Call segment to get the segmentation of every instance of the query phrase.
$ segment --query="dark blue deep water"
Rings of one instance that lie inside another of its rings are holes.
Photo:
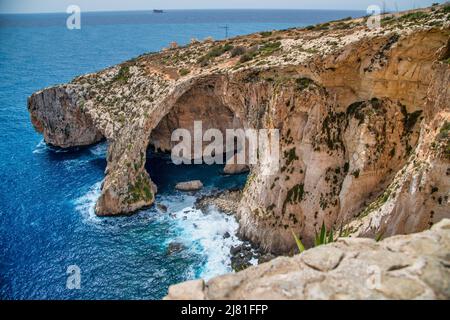
[[[199,277],[209,277],[229,271],[229,247],[239,241],[234,235],[237,225],[233,218],[215,211],[205,213],[191,208],[197,196],[172,191],[177,180],[201,179],[205,184],[204,194],[213,190],[242,186],[246,176],[228,177],[220,175],[221,166],[175,167],[168,158],[152,155],[147,165],[152,167],[151,173],[160,190],[157,200],[169,207],[166,213],[154,208],[144,210],[131,217],[109,218],[100,219],[94,215],[93,210],[106,164],[105,158],[106,142],[87,148],[63,150],[46,147],[41,136],[32,129],[26,107],[27,97],[35,91],[47,86],[69,81],[77,75],[95,71],[149,51],[157,51],[172,41],[184,44],[194,37],[202,39],[210,35],[216,39],[224,38],[224,29],[219,27],[229,24],[231,36],[259,31],[300,26],[351,16],[361,16],[365,12],[272,10],[268,11],[228,10],[224,11],[169,11],[163,14],[142,12],[82,14],[82,30],[67,30],[65,14],[17,15],[0,15],[0,299],[157,299],[163,297],[171,283]],[[81,270],[81,290],[66,290],[66,270],[69,265],[77,265]],[[184,250],[168,256],[167,247],[173,241],[183,244]],[[223,240],[224,232],[230,232],[233,236]]]

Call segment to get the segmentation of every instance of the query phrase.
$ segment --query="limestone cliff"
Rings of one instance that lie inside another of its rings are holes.
[[[449,182],[450,169],[449,136],[450,111],[449,82],[450,77],[449,6],[436,6],[430,9],[383,16],[381,28],[370,30],[365,19],[346,19],[309,27],[242,36],[222,41],[193,41],[190,45],[145,55],[99,72],[76,78],[69,84],[46,89],[31,96],[28,103],[32,121],[48,143],[63,147],[93,143],[104,137],[108,142],[107,168],[96,210],[98,215],[127,214],[153,203],[156,189],[144,167],[148,145],[164,150],[171,149],[170,132],[177,127],[192,130],[192,120],[202,120],[209,126],[223,131],[227,128],[278,128],[281,133],[281,169],[278,175],[262,176],[259,166],[252,166],[238,212],[241,234],[270,251],[283,254],[295,248],[291,230],[300,235],[305,244],[310,245],[316,229],[324,222],[328,229],[343,229],[345,233],[363,236],[388,235],[421,231],[444,217],[450,217]]]

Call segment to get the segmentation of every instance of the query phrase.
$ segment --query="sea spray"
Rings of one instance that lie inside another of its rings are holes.
[[[76,210],[82,215],[84,222],[98,228],[122,228],[126,225],[131,227],[135,224],[140,225],[144,216],[150,216],[158,222],[147,226],[151,228],[163,224],[170,225],[171,232],[166,234],[166,238],[161,242],[165,249],[169,247],[171,243],[181,243],[183,247],[183,255],[191,255],[200,257],[200,264],[196,269],[186,270],[186,280],[200,277],[206,279],[232,271],[230,249],[243,243],[237,236],[238,224],[234,216],[225,214],[212,207],[205,212],[194,208],[194,203],[197,198],[188,194],[158,195],[157,201],[167,207],[167,213],[160,212],[154,207],[142,211],[136,216],[130,217],[100,218],[95,215],[95,204],[100,194],[101,182],[97,182],[85,194],[74,201]]]
[[[229,216],[213,208],[205,212],[192,207],[188,207],[175,213],[176,217],[176,222],[180,232],[178,238],[173,240],[183,243],[191,251],[196,254],[203,255],[205,258],[203,265],[199,273],[200,277],[207,279],[225,273],[232,272],[230,250],[232,246],[236,246],[242,244],[236,235],[238,227],[238,223],[233,216]]]

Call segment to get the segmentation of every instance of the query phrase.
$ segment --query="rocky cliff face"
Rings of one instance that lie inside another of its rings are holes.
[[[94,125],[91,117],[87,114],[76,104],[78,92],[71,85],[67,85],[48,89],[35,93],[29,100],[28,105],[32,123],[38,132],[42,133],[46,142],[53,145],[65,148],[67,147],[89,145],[99,141],[104,137],[101,133]]]
[[[438,6],[432,9],[384,17],[381,29],[369,30],[364,19],[338,21],[311,27],[244,36],[224,41],[195,42],[188,46],[143,56],[100,72],[75,78],[70,84],[47,89],[30,96],[29,104],[32,122],[48,142],[61,147],[90,144],[105,136],[109,145],[105,178],[96,209],[98,215],[127,214],[153,203],[156,189],[144,167],[149,144],[164,150],[171,149],[170,131],[179,127],[192,130],[192,120],[207,120],[208,126],[224,130],[228,128],[278,128],[281,133],[281,170],[274,176],[262,175],[259,166],[252,166],[238,213],[241,234],[274,253],[287,253],[295,247],[291,231],[297,233],[307,245],[311,244],[315,231],[324,222],[328,229],[343,229],[345,233],[363,236],[388,235],[421,231],[444,217],[450,217],[449,182],[449,120],[449,7]]]
[[[311,249],[293,257],[281,257],[271,261],[234,274],[228,274],[214,278],[205,283],[203,280],[195,280],[171,286],[165,299],[232,300],[247,299],[251,300],[302,299],[320,300],[341,299],[441,299],[446,300],[450,298],[450,273],[449,269],[450,239],[450,220],[447,219],[435,225],[431,230],[417,234],[392,237],[380,242],[369,239],[355,238],[342,238],[335,243]]]

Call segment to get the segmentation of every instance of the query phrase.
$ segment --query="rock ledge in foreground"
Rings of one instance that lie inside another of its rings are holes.
[[[365,238],[342,238],[331,244],[311,249],[293,257],[280,257],[268,262],[237,273],[220,276],[207,281],[197,280],[171,286],[165,299],[309,299],[450,299],[450,291],[450,219],[444,219],[427,231],[415,234],[390,237],[380,242]]]

